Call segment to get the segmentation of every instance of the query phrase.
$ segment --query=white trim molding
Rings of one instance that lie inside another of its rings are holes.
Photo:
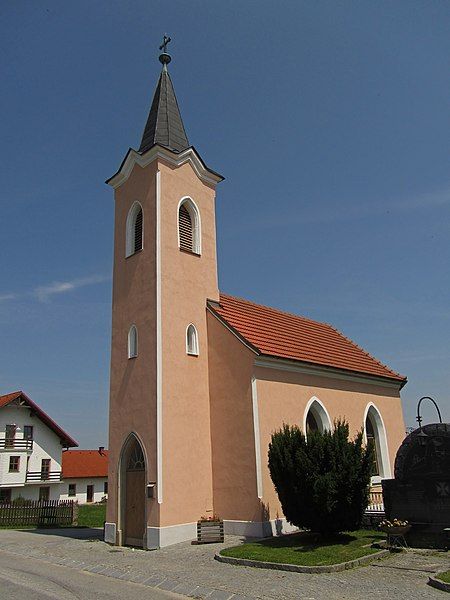
[[[380,468],[380,475],[372,477],[371,482],[373,484],[381,483],[381,479],[388,479],[392,477],[388,446],[386,429],[384,423],[381,413],[373,402],[369,402],[365,408],[363,422],[364,440],[367,445],[366,426],[366,421],[370,412],[372,423],[375,427],[374,428],[376,438],[375,440],[376,450],[378,454],[377,456]]]
[[[352,381],[400,390],[405,382],[396,380],[390,381],[389,379],[362,373],[351,372],[347,372],[330,367],[305,363],[295,362],[283,359],[264,356],[258,356],[255,360],[255,366],[283,371],[314,375],[343,380]]]
[[[253,420],[254,430],[255,459],[256,465],[256,472],[257,494],[260,500],[263,496],[263,486],[261,462],[261,453],[260,434],[259,415],[257,391],[257,381],[255,377],[252,377],[251,385],[252,395]]]
[[[197,523],[195,522],[190,523],[161,527],[147,527],[147,541],[146,546],[148,550],[156,549],[187,541],[191,541],[197,538]]]
[[[284,518],[280,518],[262,522],[254,521],[224,520],[224,534],[233,535],[249,538],[258,538],[282,535],[298,531],[298,528],[290,523]]]
[[[156,403],[156,425],[157,447],[157,500],[160,505],[163,501],[162,448],[162,348],[162,320],[161,281],[161,173],[157,169],[156,176],[156,339]]]
[[[117,543],[116,534],[117,536],[117,527],[116,523],[113,523],[105,522],[104,529],[104,541],[107,543],[114,545]]]
[[[303,431],[306,436],[306,425],[307,417],[310,410],[317,421],[320,431],[322,432],[326,430],[330,431],[332,428],[332,423],[328,412],[325,406],[320,399],[313,395],[308,402],[304,411],[303,418]]]
[[[141,167],[145,167],[156,159],[161,159],[173,166],[179,167],[185,163],[189,163],[198,177],[203,181],[214,186],[218,183],[223,180],[223,177],[206,167],[194,148],[189,148],[179,153],[175,153],[159,145],[155,145],[142,155],[135,150],[130,148],[117,173],[105,182],[110,185],[115,189],[121,186],[129,177],[136,163]]]

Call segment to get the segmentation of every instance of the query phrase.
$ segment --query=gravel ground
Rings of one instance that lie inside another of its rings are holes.
[[[34,557],[53,563],[131,581],[148,581],[147,585],[152,585],[188,596],[220,600],[261,599],[330,600],[395,599],[402,597],[411,600],[438,598],[441,592],[427,585],[428,575],[446,569],[450,568],[450,553],[431,553],[403,552],[375,562],[371,565],[333,574],[302,574],[234,566],[216,562],[213,557],[218,550],[239,543],[239,538],[228,536],[225,544],[199,545],[183,543],[160,550],[149,552],[127,548],[111,547],[98,539],[101,534],[99,530],[66,530],[26,531],[0,530],[0,549],[26,556]]]

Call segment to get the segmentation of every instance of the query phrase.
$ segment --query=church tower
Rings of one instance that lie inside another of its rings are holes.
[[[168,68],[171,58],[166,49],[169,38],[165,37],[159,58],[162,66],[139,150],[130,149],[117,173],[106,182],[115,190],[115,214],[109,442],[109,496],[105,538],[107,542],[155,548],[196,537],[195,522],[203,515],[212,515],[213,505],[206,310],[207,300],[218,302],[215,220],[215,187],[224,178],[207,167],[187,138]]]

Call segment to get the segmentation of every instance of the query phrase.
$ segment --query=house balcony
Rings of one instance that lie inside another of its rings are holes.
[[[33,448],[33,439],[5,438],[0,439],[0,451],[4,450],[9,451],[13,450],[16,451],[23,451],[32,452]]]
[[[27,471],[26,476],[26,483],[44,483],[61,482],[62,478],[62,471]]]

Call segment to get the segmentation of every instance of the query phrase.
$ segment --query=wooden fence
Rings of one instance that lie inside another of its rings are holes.
[[[49,526],[71,526],[76,524],[78,513],[78,505],[72,501],[26,501],[22,503],[0,503],[0,527]]]

